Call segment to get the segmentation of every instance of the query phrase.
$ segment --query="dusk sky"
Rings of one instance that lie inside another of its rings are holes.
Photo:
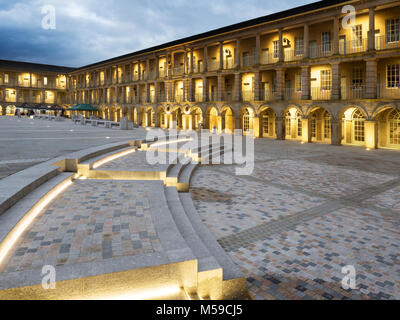
[[[86,65],[174,40],[287,9],[314,2],[305,0],[200,0],[195,2],[188,0],[118,0],[110,1],[80,0],[0,0],[0,59],[14,60],[77,67]],[[56,10],[56,30],[46,30],[42,29],[42,8],[46,5],[53,5]]]

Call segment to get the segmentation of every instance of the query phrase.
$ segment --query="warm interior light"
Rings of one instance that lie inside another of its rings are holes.
[[[101,166],[107,163],[117,159],[121,157],[123,157],[129,154],[136,152],[136,148],[132,149],[130,149],[125,151],[105,158],[93,164],[93,169],[99,168]]]
[[[0,245],[0,265],[11,249],[25,231],[48,204],[73,183],[70,179],[68,179],[57,186],[46,195],[36,204],[32,208],[11,231],[6,237]]]
[[[113,294],[96,296],[94,300],[148,300],[157,299],[174,295],[178,294],[183,290],[178,286],[170,286],[163,288],[158,288],[140,291],[129,292],[117,294]]]

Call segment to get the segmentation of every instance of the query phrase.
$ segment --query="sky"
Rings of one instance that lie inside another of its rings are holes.
[[[79,67],[122,55],[214,29],[317,1],[315,0],[177,0],[74,0],[0,0],[0,59],[23,61],[73,67]],[[47,26],[50,21],[48,17],[49,11],[41,11],[49,4],[55,9],[55,29],[43,29],[43,20]]]

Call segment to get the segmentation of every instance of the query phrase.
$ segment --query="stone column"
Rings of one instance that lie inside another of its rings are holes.
[[[377,63],[376,59],[367,59],[366,62],[366,98],[369,99],[376,99],[377,95]]]
[[[194,55],[193,48],[190,48],[190,74],[193,74],[194,68]]]
[[[285,69],[281,68],[277,68],[279,69],[276,69],[276,91],[275,95],[276,100],[282,100],[284,96],[283,93],[285,83]]]
[[[331,122],[331,144],[333,145],[337,145],[337,146],[341,145],[342,136],[341,129],[342,127],[340,121],[335,119],[332,119]]]
[[[310,67],[308,66],[303,66],[302,69],[302,100],[310,100],[311,83],[310,80],[311,75],[310,72]]]
[[[306,58],[310,57],[309,56],[309,25],[310,24],[306,23],[304,25],[304,30],[303,45],[304,53],[303,57]]]
[[[334,16],[333,31],[333,53],[334,55],[338,55],[339,53],[339,18],[338,16]]]
[[[207,102],[208,100],[208,81],[207,77],[204,77],[202,78],[203,82],[203,102]]]
[[[257,67],[260,63],[260,53],[261,43],[260,45],[261,39],[260,34],[256,34],[256,46],[254,56],[254,63]]]
[[[183,79],[183,92],[182,101],[185,102],[187,101],[187,91],[186,93],[187,87],[187,79]]]
[[[305,143],[309,143],[312,141],[311,130],[311,121],[309,121],[308,117],[304,117],[301,119],[302,123],[302,142]]]
[[[204,70],[202,71],[207,72],[208,70],[208,48],[209,47],[205,46],[203,52],[203,68]]]
[[[259,71],[255,71],[254,74],[254,89],[253,87],[254,95],[254,101],[260,101],[260,73]]]
[[[377,140],[378,142],[377,135],[378,132],[377,127],[377,122],[375,121],[365,121],[365,140],[366,148],[371,149],[376,149],[377,147]]]
[[[223,50],[223,43],[222,40],[219,44],[219,70],[223,70],[224,55]]]
[[[193,80],[194,79],[190,78],[188,80],[188,101],[191,102],[193,101]]]
[[[154,84],[154,92],[155,90],[154,97],[154,103],[157,103],[158,102],[159,90],[159,84],[160,83],[156,82]]]
[[[331,99],[334,100],[339,100],[340,98],[340,63],[338,62],[333,62],[335,63],[331,63],[332,73],[332,86]]]
[[[373,7],[369,8],[369,23],[368,42],[368,50],[370,51],[374,51],[375,49],[375,9],[376,8]]]
[[[176,82],[172,81],[170,83],[170,97],[171,97],[170,101],[173,102],[175,101],[175,83]]]
[[[279,62],[283,62],[284,61],[284,57],[283,42],[283,29],[281,28],[280,27],[278,31],[279,35]]]
[[[239,73],[235,73],[235,79],[234,86],[235,88],[234,93],[234,101],[240,101],[241,97],[241,86],[242,88],[241,81],[241,74]]]
[[[146,82],[145,87],[145,98],[147,103],[150,102],[150,87],[149,83]]]
[[[155,79],[159,79],[159,58],[157,55],[155,58]]]
[[[217,101],[223,101],[223,96],[224,80],[224,76],[220,75],[218,75],[218,80],[217,97]]]
[[[235,67],[239,69],[240,69],[241,65],[241,47],[240,45],[241,41],[242,40],[238,39],[236,41],[236,48],[235,63]]]
[[[29,102],[32,103],[33,103],[33,90],[29,90]]]
[[[148,58],[146,61],[146,79],[144,80],[149,80],[150,78],[150,61]]]
[[[281,117],[276,117],[276,134],[277,140],[284,140],[285,137],[284,132],[284,127],[283,123],[284,119]]]

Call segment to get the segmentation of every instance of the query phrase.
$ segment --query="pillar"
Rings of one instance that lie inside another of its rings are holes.
[[[236,41],[236,45],[235,62],[235,67],[240,69],[241,65],[241,52],[240,43],[240,39],[237,39]]]
[[[222,75],[218,75],[218,82],[217,97],[217,101],[223,101],[223,95],[224,81],[224,77]]]
[[[141,78],[141,64],[139,60],[138,63],[138,80],[141,80],[142,76]]]
[[[194,57],[193,48],[190,48],[190,74],[193,74],[194,68]]]
[[[207,72],[208,68],[208,48],[209,47],[205,46],[203,52],[203,70],[204,68],[203,72]]]
[[[276,117],[276,134],[277,140],[284,140],[285,135],[284,134],[284,128],[283,123],[284,119],[281,117]]]
[[[159,58],[157,55],[155,58],[155,79],[159,79]]]
[[[302,142],[306,143],[310,143],[312,141],[311,132],[311,121],[309,121],[308,117],[304,117],[301,119],[302,123]]]
[[[341,145],[342,136],[341,129],[342,127],[340,121],[335,119],[332,119],[331,122],[331,144],[333,145],[337,145],[337,146]]]
[[[203,77],[203,102],[207,102],[208,100],[208,84],[207,77]]]
[[[310,80],[311,75],[310,72],[310,67],[308,66],[303,66],[302,69],[302,100],[310,100],[311,83]]]
[[[154,97],[154,103],[157,103],[158,102],[159,90],[159,84],[160,83],[156,82],[154,84],[154,92],[155,90]]]
[[[305,22],[304,27],[303,45],[304,53],[304,58],[308,58],[309,56],[309,24]]]
[[[187,100],[190,102],[194,101],[193,100],[193,80],[194,79],[190,78],[188,80],[188,96]]]
[[[235,87],[234,94],[234,101],[240,101],[241,97],[241,75],[240,73],[236,73],[235,75],[235,79],[234,86]]]
[[[283,42],[283,29],[281,28],[279,28],[279,58],[279,62],[283,62],[284,60]]]
[[[375,9],[376,8],[373,7],[369,8],[369,23],[368,42],[368,50],[370,51],[374,51],[375,49]]]
[[[260,34],[257,34],[256,37],[256,44],[254,56],[254,63],[256,66],[260,64],[260,47],[261,49],[260,40]]]
[[[260,73],[261,72],[257,71],[253,74],[255,75],[254,80],[254,89],[253,87],[254,93],[254,100],[256,101],[260,101]]]
[[[285,78],[285,69],[281,68],[277,68],[279,69],[276,69],[276,97],[275,95],[276,100],[282,100],[284,96],[283,95],[284,86]]]
[[[183,79],[183,92],[182,101],[184,102],[188,101],[187,98],[187,79]]]
[[[339,17],[337,16],[334,17],[333,30],[333,53],[334,55],[338,55],[339,53]]]
[[[223,48],[223,43],[222,40],[219,44],[219,70],[223,70],[224,55]]]
[[[366,60],[366,98],[369,99],[375,99],[377,96],[377,63],[376,59],[370,59]]]
[[[334,100],[339,100],[340,98],[340,63],[338,62],[334,62],[336,63],[331,63],[332,73],[332,88],[331,99]]]
[[[371,149],[376,149],[377,147],[377,122],[372,120],[373,121],[365,121],[365,138],[366,148]]]

